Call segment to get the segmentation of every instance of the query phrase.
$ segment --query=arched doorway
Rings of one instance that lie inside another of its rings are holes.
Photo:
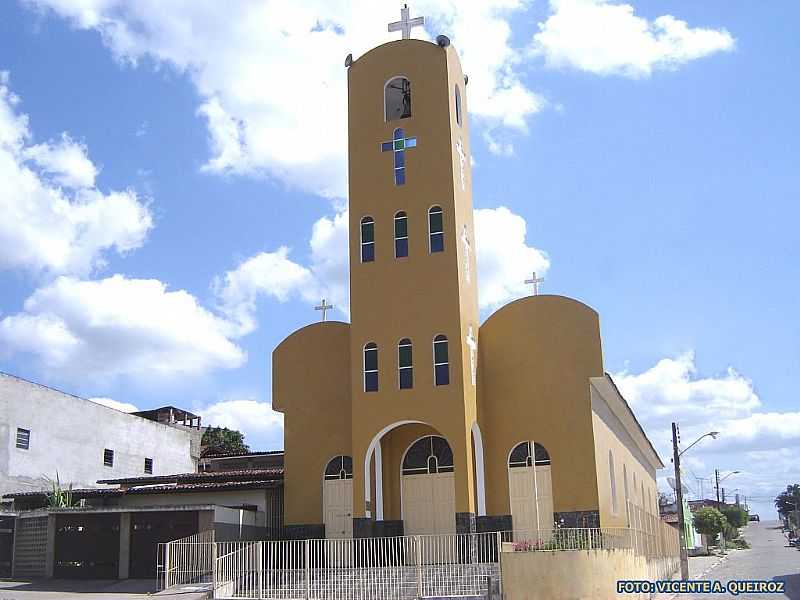
[[[544,446],[534,441],[525,441],[515,445],[508,458],[509,491],[513,528],[515,534],[528,534],[520,536],[529,539],[531,533],[536,533],[540,538],[549,539],[554,525],[553,500],[550,456]]]
[[[323,499],[324,521],[326,538],[352,538],[353,532],[353,522],[352,518],[353,500],[352,485],[353,481],[352,460],[351,456],[337,456],[330,460],[326,466],[323,483]]]
[[[441,534],[455,533],[455,488],[453,454],[449,443],[442,436],[425,436],[411,444],[403,457],[401,475],[402,490],[401,494],[404,531],[405,535]]]

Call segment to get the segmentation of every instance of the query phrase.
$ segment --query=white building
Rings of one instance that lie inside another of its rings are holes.
[[[168,407],[168,414],[180,412],[182,421],[156,422],[155,411],[145,411],[146,417],[126,413],[38,384],[0,372],[0,494],[48,489],[57,475],[63,486],[71,484],[76,488],[98,487],[97,480],[191,472],[197,469],[201,431],[197,416]],[[183,426],[183,421],[195,426]]]

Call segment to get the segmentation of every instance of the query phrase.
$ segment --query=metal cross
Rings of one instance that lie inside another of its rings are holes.
[[[534,296],[539,294],[539,284],[543,282],[545,278],[537,278],[536,272],[532,272],[532,278],[524,281],[525,284],[533,285],[533,294]]]
[[[326,315],[327,311],[334,308],[334,305],[325,303],[327,299],[323,298],[320,305],[314,307],[315,310],[322,311],[322,322],[326,322]]]
[[[424,17],[409,18],[409,14],[410,12],[407,4],[405,4],[401,10],[401,20],[397,22],[388,23],[388,32],[401,31],[402,33],[402,39],[409,39],[411,30],[415,26],[424,26]]]

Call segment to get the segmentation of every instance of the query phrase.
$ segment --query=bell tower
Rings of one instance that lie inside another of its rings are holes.
[[[469,136],[466,84],[457,53],[446,36],[439,36],[436,43],[407,38],[412,22],[404,11],[402,21],[389,27],[403,31],[403,39],[378,46],[354,61],[348,60],[349,174],[349,254],[350,264],[353,491],[353,516],[357,519],[382,519],[380,468],[381,447],[391,429],[410,424],[427,427],[446,439],[453,451],[456,528],[461,531],[474,527],[475,502],[471,429],[476,420],[476,386],[478,315]]]

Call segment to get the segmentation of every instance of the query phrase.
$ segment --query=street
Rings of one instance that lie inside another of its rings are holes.
[[[741,599],[788,598],[800,600],[800,551],[789,547],[777,521],[752,523],[741,532],[752,547],[750,550],[732,551],[719,563],[710,558],[700,557],[690,559],[690,579],[719,580],[723,585],[732,580],[755,580],[780,581],[785,583],[785,594],[759,594],[745,593],[735,596]],[[731,594],[682,594],[664,597],[679,600],[717,598],[731,598]]]

